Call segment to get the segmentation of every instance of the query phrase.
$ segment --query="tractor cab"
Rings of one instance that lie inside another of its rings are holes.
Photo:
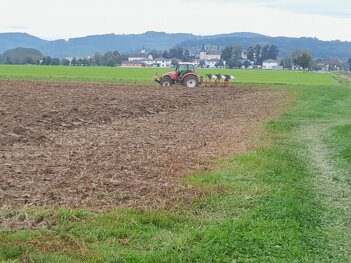
[[[182,76],[183,76],[187,73],[193,73],[195,72],[194,65],[193,63],[186,63],[182,62],[184,63],[179,63],[176,68],[177,76],[178,78],[182,78]]]

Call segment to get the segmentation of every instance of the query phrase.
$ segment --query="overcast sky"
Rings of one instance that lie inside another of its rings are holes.
[[[332,40],[337,39],[351,41],[351,0],[238,0],[129,0],[125,1],[107,0],[1,0],[0,32],[26,32],[47,39],[66,38],[96,34],[114,33],[119,34],[142,33],[146,31],[163,31],[171,33],[182,32],[204,35],[238,32],[252,32],[264,34],[271,36],[314,37],[324,40]]]

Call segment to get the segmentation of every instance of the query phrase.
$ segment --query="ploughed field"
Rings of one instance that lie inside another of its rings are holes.
[[[203,194],[205,190],[189,186],[182,177],[192,172],[202,171],[211,168],[211,160],[233,153],[245,151],[253,147],[252,140],[257,122],[277,117],[288,100],[282,92],[265,89],[245,88],[165,88],[141,86],[125,86],[109,84],[63,83],[0,80],[0,201],[1,205],[20,206],[27,204],[57,206],[84,207],[95,210],[119,206],[135,206],[166,207],[176,202],[185,202]]]

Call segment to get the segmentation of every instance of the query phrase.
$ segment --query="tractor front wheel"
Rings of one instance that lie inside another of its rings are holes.
[[[193,88],[197,86],[198,85],[198,81],[197,77],[193,76],[189,76],[185,78],[183,82],[185,86],[189,88]]]
[[[172,86],[172,80],[169,78],[162,78],[160,82],[161,86],[164,87],[168,87]]]

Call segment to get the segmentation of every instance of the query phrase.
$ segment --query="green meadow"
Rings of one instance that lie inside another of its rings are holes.
[[[256,87],[282,90],[294,98],[292,104],[279,119],[258,124],[263,133],[257,138],[253,138],[259,146],[253,150],[218,161],[216,168],[208,172],[188,175],[185,180],[191,185],[213,189],[210,194],[190,204],[178,204],[171,210],[127,209],[116,209],[102,213],[67,208],[55,210],[37,207],[12,208],[4,207],[0,210],[0,219],[15,215],[43,219],[54,222],[51,228],[37,230],[9,231],[0,231],[0,261],[7,262],[229,262],[351,262],[351,87],[351,83],[336,75],[285,71],[220,70],[236,76],[234,86]],[[155,69],[92,68],[69,67],[0,66],[0,78],[99,81],[131,83],[143,83],[149,80]],[[200,70],[203,74],[209,70]]]
[[[152,83],[152,77],[156,72],[160,75],[173,69],[157,68],[124,68],[118,67],[114,68],[106,67],[78,67],[56,66],[12,65],[0,65],[0,79],[21,79],[44,80],[67,81],[84,81],[111,82],[135,84],[148,84]],[[281,71],[278,73],[274,71],[252,70],[209,69],[201,69],[197,69],[198,74],[203,76],[207,73],[215,73],[230,74],[235,76],[234,83],[253,83],[276,84],[301,84],[306,85],[329,84],[333,84],[334,80],[329,75],[312,73],[306,73],[298,71]]]

